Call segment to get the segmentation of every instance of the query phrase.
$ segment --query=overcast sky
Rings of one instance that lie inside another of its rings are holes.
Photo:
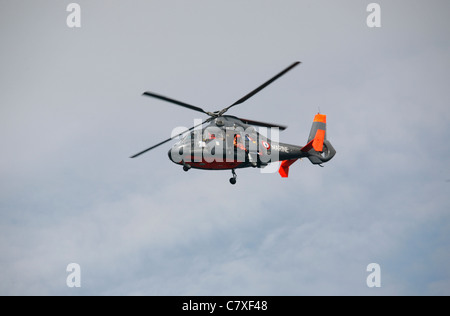
[[[355,0],[337,1],[262,0],[230,1],[157,1],[81,0],[81,28],[69,28],[66,23],[68,1],[0,0],[0,295],[450,295],[450,170],[449,166],[450,112],[450,37],[449,1],[377,1],[381,7],[381,28],[369,28],[366,23],[368,1]],[[298,59],[302,64],[245,103],[234,108],[228,114],[290,126],[281,135],[281,141],[298,145],[306,144],[313,118],[319,108],[327,117],[327,135],[338,153],[323,169],[305,160],[292,165],[288,180],[276,174],[262,174],[256,169],[238,170],[237,186],[228,184],[232,172],[192,170],[187,173],[167,159],[171,142],[135,160],[128,157],[168,137],[175,126],[192,126],[195,119],[205,119],[199,113],[141,95],[146,89],[214,111],[229,105]],[[67,288],[67,264],[78,263],[81,267],[81,288]],[[381,268],[381,288],[368,288],[366,266],[377,262]]]

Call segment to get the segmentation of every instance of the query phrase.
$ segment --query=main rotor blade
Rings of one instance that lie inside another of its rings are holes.
[[[287,127],[287,126],[275,124],[263,122],[258,121],[239,118],[242,122],[249,125],[253,125],[258,126],[271,128],[273,127],[278,128],[282,131],[284,131]]]
[[[240,99],[225,109],[225,113],[227,111],[234,106],[240,104],[244,102],[265,88],[276,80],[301,63],[302,62],[297,61],[287,68],[266,82],[257,88]]]
[[[200,124],[197,125],[181,133],[163,141],[157,144],[138,153],[130,157],[131,158],[135,158],[153,149],[170,141],[200,126],[211,121],[213,119],[211,118],[208,119]]]
[[[161,100],[176,104],[190,109],[196,111],[207,114],[209,113],[200,108],[183,102],[179,101],[160,95],[147,91],[148,92],[144,92],[143,95],[156,98]]]

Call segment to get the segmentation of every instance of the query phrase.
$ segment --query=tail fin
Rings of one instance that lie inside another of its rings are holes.
[[[320,164],[328,161],[332,159],[336,153],[335,149],[327,139],[326,134],[326,115],[321,114],[315,115],[308,140],[308,144],[301,149],[304,152],[308,152],[309,154],[308,159],[314,164]],[[314,148],[314,151],[310,150]]]
[[[312,146],[316,152],[323,152],[323,145],[324,141],[326,138],[326,115],[323,115],[319,113],[319,114],[315,115],[313,123],[308,140],[308,143],[312,141],[313,141]]]

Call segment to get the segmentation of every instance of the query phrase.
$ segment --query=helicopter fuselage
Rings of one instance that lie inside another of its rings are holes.
[[[257,131],[254,127],[246,124],[236,117],[230,116],[222,116],[216,118],[212,123],[205,127],[194,130],[179,141],[170,149],[168,154],[171,161],[177,164],[190,168],[212,170],[222,170],[252,167],[262,168],[272,162],[297,159],[305,157],[311,154],[302,150],[303,147],[279,142],[279,128],[260,128],[261,133]],[[270,135],[271,139],[263,134]]]

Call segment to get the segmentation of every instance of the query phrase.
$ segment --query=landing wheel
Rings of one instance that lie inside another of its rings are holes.
[[[232,185],[235,185],[237,181],[237,176],[234,169],[232,169],[232,171],[233,177],[229,180]]]
[[[186,172],[190,170],[191,168],[192,167],[188,165],[184,165],[183,168],[184,171]]]

